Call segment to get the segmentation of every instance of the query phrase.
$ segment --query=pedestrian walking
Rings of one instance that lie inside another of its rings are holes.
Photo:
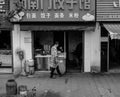
[[[51,48],[51,56],[50,69],[51,73],[50,71],[50,78],[54,78],[53,75],[54,77],[54,72],[56,68],[58,75],[59,73],[60,78],[62,76],[59,69],[58,62],[58,52],[57,47],[58,49],[59,44],[60,43],[56,42],[55,43]]]

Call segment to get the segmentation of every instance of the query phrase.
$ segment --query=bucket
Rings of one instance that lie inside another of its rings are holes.
[[[16,95],[17,93],[17,84],[15,80],[13,79],[9,79],[6,84],[6,94],[9,95]]]
[[[66,62],[65,58],[61,57],[58,58],[58,63],[59,69],[62,75],[63,74],[66,72],[66,64],[65,66]]]
[[[34,63],[33,59],[29,59],[28,61],[29,67],[29,74],[32,75],[34,74]]]
[[[33,75],[34,73],[34,63],[33,59],[28,59],[30,60],[26,60],[25,65],[25,69],[27,74]]]
[[[20,85],[18,88],[18,94],[22,95],[23,96],[27,96],[27,86],[25,85]]]
[[[34,66],[29,66],[29,74],[32,75],[34,74]]]

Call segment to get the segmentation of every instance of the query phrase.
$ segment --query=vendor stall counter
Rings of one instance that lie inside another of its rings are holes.
[[[43,55],[39,54],[35,56],[35,57],[37,61],[37,69],[40,70],[48,70],[49,72],[50,68],[50,61],[51,55]],[[61,53],[60,55],[59,53],[58,59],[59,63],[58,63],[61,73],[65,73],[66,69],[66,57],[65,53]]]

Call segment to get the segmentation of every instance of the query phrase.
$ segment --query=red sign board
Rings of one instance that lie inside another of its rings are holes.
[[[26,22],[29,21],[94,21],[95,19],[95,0],[21,0],[22,4],[24,7],[24,15],[21,20],[22,21]],[[10,6],[12,10],[13,8],[14,10],[14,1],[17,1],[15,0],[10,0],[11,4]]]
[[[99,21],[120,21],[120,0],[97,0],[97,6],[96,4],[97,8],[97,14],[96,12],[97,15],[96,20]]]

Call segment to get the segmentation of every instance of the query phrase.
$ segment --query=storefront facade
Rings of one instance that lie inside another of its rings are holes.
[[[21,18],[19,18],[13,17],[12,22],[13,22],[14,28],[12,32],[13,41],[13,56],[14,72],[17,72],[20,67],[20,61],[17,55],[16,54],[16,50],[19,48],[23,50],[24,50],[24,58],[23,63],[24,65],[24,61],[30,59],[34,59],[35,65],[36,70],[42,70],[49,69],[43,66],[39,66],[38,62],[36,58],[37,55],[43,55],[43,50],[41,54],[41,48],[44,48],[44,51],[47,52],[44,56],[49,56],[50,54],[50,48],[56,40],[57,41],[58,41],[63,49],[62,54],[63,54],[66,61],[64,65],[65,67],[65,71],[74,68],[73,71],[75,70],[74,66],[81,72],[100,72],[100,27],[99,23],[95,22],[95,0],[85,0],[67,1],[61,0],[55,1],[57,0],[50,0],[46,1],[42,0],[22,0],[22,5],[24,5],[25,10],[21,12],[23,12]],[[11,0],[11,10],[14,9],[14,3],[13,5],[14,0]],[[79,54],[78,56],[74,55],[76,50]],[[78,46],[78,51],[77,49]]]
[[[106,72],[120,72],[120,68],[119,63],[120,63],[119,61],[120,57],[119,54],[120,56],[119,50],[120,52],[120,33],[119,35],[120,31],[120,22],[119,24],[120,18],[120,0],[103,0],[105,1],[101,0],[97,0],[97,5],[96,3],[97,8],[96,13],[96,21],[100,23],[101,33],[101,71]]]
[[[1,0],[0,3],[0,73],[12,73],[13,71],[13,65],[12,61],[13,63],[12,54],[12,36],[11,38],[12,25],[5,19],[5,15],[8,13],[9,9],[9,0]]]

